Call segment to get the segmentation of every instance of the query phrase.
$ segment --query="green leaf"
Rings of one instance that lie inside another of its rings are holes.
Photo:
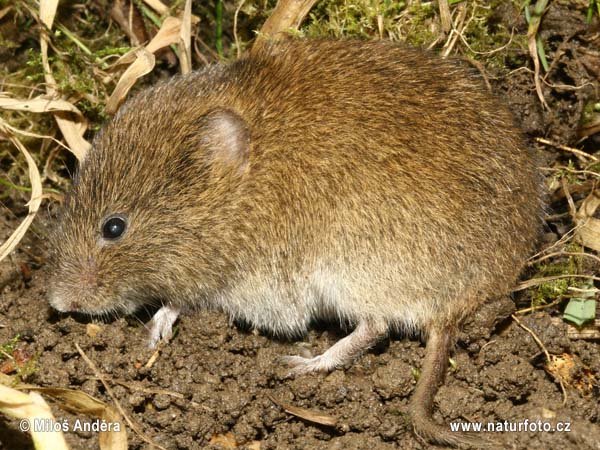
[[[563,315],[563,319],[574,323],[579,326],[588,321],[595,319],[596,311],[596,301],[592,298],[572,298],[567,305]]]

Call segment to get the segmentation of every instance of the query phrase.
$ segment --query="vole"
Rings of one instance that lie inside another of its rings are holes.
[[[384,41],[293,40],[273,45],[228,64],[217,64],[144,90],[123,105],[113,119],[95,136],[93,147],[81,164],[51,240],[55,271],[49,289],[50,302],[57,310],[99,314],[133,311],[144,305],[162,305],[151,323],[151,343],[168,336],[180,311],[194,307],[217,308],[275,336],[301,336],[316,318],[352,324],[354,330],[318,357],[291,356],[286,360],[296,373],[333,370],[350,362],[392,331],[417,332],[427,339],[426,354],[411,405],[412,423],[417,435],[434,443],[455,445],[467,440],[431,419],[434,397],[444,377],[459,322],[487,299],[508,293],[533,248],[541,225],[542,187],[533,157],[506,107],[484,89],[479,78],[456,62]]]

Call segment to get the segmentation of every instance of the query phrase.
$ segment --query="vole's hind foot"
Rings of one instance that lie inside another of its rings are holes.
[[[173,326],[182,310],[171,306],[162,306],[155,314],[148,325],[149,331],[149,340],[148,344],[149,348],[154,349],[162,339],[167,342],[173,337]]]
[[[388,325],[383,322],[377,322],[365,320],[360,322],[352,333],[337,342],[321,355],[313,357],[291,356],[286,356],[281,358],[283,363],[291,367],[290,375],[295,375],[312,372],[323,371],[330,371],[343,366],[352,362],[365,351],[387,335]]]

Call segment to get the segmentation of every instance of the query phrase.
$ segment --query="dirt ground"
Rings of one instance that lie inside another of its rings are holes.
[[[0,263],[0,346],[18,336],[15,353],[34,363],[35,368],[23,381],[40,386],[77,388],[113,406],[115,398],[147,438],[167,449],[394,449],[428,449],[412,435],[407,422],[407,409],[424,353],[424,345],[415,337],[393,336],[348,367],[331,373],[287,377],[287,369],[280,364],[277,357],[309,350],[314,354],[322,352],[346,333],[334,324],[318,324],[303,341],[282,342],[259,334],[215,311],[198,311],[180,318],[176,337],[148,364],[153,352],[146,347],[147,332],[143,324],[149,317],[125,317],[105,323],[90,318],[59,314],[50,308],[46,299],[45,235],[53,220],[46,213],[40,214],[16,253]],[[546,356],[531,334],[510,317],[515,310],[530,306],[531,293],[526,291],[487,304],[466,325],[453,355],[453,364],[436,398],[435,421],[446,424],[453,422],[507,422],[537,421],[570,423],[570,432],[500,432],[487,435],[495,441],[491,448],[520,449],[600,449],[600,346],[599,341],[569,338],[560,303],[534,313],[518,315],[520,322],[537,336],[550,354],[573,364],[565,390],[566,402],[560,385],[545,368]],[[542,32],[549,60],[554,61],[545,89],[549,109],[543,111],[534,89],[530,71],[509,68],[488,72],[493,91],[506,98],[530,139],[539,135],[567,145],[575,144],[583,110],[588,101],[599,101],[600,31],[597,17],[589,27],[580,11],[570,9],[567,2],[553,2],[545,16]],[[34,448],[28,435],[19,431],[19,421],[0,416],[0,449],[15,450]],[[570,224],[559,214],[568,210],[565,198],[551,198],[548,214],[558,218],[549,222],[542,245],[553,244],[568,231]],[[5,240],[27,210],[8,200],[0,210],[0,242]],[[72,450],[98,448],[98,432],[67,432],[65,436]],[[335,420],[335,425],[323,425],[284,411],[285,406],[299,407]],[[538,146],[542,165],[549,166],[570,156],[551,148]],[[149,444],[128,427],[129,449],[151,448]],[[57,418],[72,423],[77,419],[93,420],[52,407]],[[598,135],[587,140],[583,148],[591,154],[600,150]],[[527,27],[512,16],[504,18],[499,11],[498,21],[516,21],[510,26]],[[76,343],[97,368],[97,374],[74,347]],[[113,391],[109,393],[96,375],[101,374]],[[597,273],[597,267],[589,264],[586,273]],[[576,85],[577,89],[561,89],[558,85]],[[523,274],[524,280],[533,274],[531,269]],[[526,52],[513,57],[527,59]]]

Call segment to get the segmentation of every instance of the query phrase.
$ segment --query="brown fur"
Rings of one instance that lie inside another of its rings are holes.
[[[291,41],[227,65],[217,65],[145,90],[127,103],[97,137],[76,178],[54,238],[58,269],[49,294],[55,308],[99,314],[122,310],[129,311],[149,303],[217,308],[280,336],[303,334],[314,318],[376,324],[365,328],[363,337],[377,336],[391,328],[433,335],[412,406],[415,430],[429,441],[456,444],[461,440],[430,419],[433,400],[444,373],[455,326],[487,298],[508,291],[533,248],[541,221],[541,180],[508,110],[482,88],[482,82],[455,62],[385,42],[321,41]],[[128,216],[128,229],[121,240],[106,243],[100,232],[105,217],[116,212]]]

